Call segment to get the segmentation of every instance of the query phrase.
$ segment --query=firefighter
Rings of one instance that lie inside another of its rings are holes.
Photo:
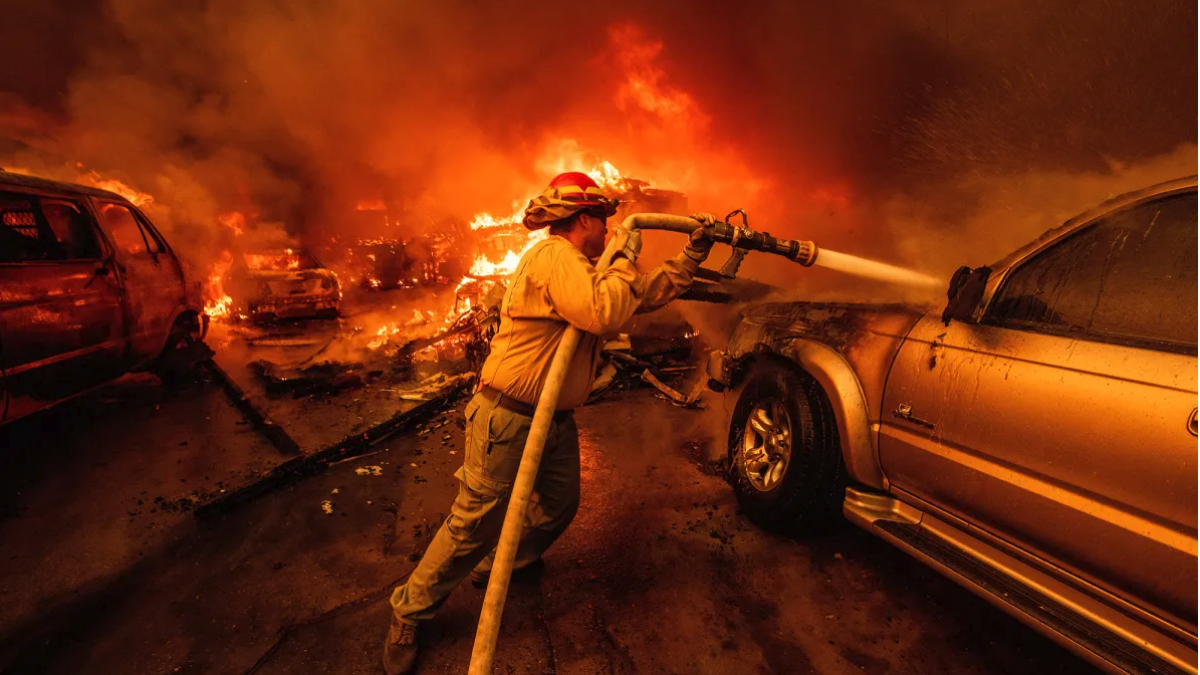
[[[480,388],[464,410],[466,428],[464,465],[455,473],[461,484],[449,514],[406,583],[394,590],[390,600],[393,612],[385,646],[384,665],[388,675],[410,672],[416,661],[416,626],[432,617],[455,587],[469,577],[478,588],[486,586],[507,506],[533,416],[556,346],[570,324],[584,331],[561,392],[536,479],[514,565],[515,571],[541,565],[541,556],[571,523],[579,504],[580,464],[577,429],[572,410],[585,402],[597,371],[602,336],[614,333],[636,313],[656,310],[685,291],[713,245],[699,226],[683,252],[645,275],[634,267],[641,248],[640,232],[616,228],[618,252],[605,272],[597,272],[592,262],[606,250],[607,219],[615,213],[618,203],[605,197],[596,183],[584,173],[572,172],[558,175],[540,196],[530,201],[522,221],[531,231],[549,227],[549,236],[524,254],[502,300],[500,325],[480,374]],[[699,222],[710,226],[715,220],[710,214],[694,214]]]

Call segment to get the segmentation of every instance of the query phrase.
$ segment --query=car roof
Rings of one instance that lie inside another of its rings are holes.
[[[10,186],[31,189],[46,192],[50,192],[74,195],[83,195],[108,199],[129,203],[126,198],[116,193],[101,189],[77,184],[58,181],[27,175],[8,172],[0,168],[0,186]]]
[[[1004,269],[1028,257],[1051,243],[1065,236],[1080,226],[1090,222],[1099,217],[1147,198],[1185,191],[1190,188],[1194,191],[1197,186],[1197,175],[1176,179],[1119,195],[1108,200],[1071,218],[1061,225],[1050,229],[1034,240],[1018,249],[991,266],[994,271]]]

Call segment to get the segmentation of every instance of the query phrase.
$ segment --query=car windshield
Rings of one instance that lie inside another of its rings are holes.
[[[280,251],[243,254],[248,269],[255,271],[281,271],[317,269],[322,266],[308,253],[300,250],[288,249]]]

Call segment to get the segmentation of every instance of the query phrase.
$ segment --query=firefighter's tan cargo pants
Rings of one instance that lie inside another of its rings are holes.
[[[482,394],[476,394],[464,411],[467,425],[464,464],[455,475],[460,481],[459,492],[447,517],[407,582],[394,590],[390,600],[395,614],[402,622],[415,623],[431,618],[450,594],[475,568],[489,571],[532,418],[497,407]],[[571,523],[579,505],[580,471],[578,432],[572,415],[551,424],[515,562],[515,570],[535,562]]]

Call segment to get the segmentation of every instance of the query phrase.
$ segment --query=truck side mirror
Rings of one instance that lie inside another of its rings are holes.
[[[958,269],[951,278],[947,294],[948,302],[942,314],[943,323],[947,326],[952,319],[970,323],[982,297],[991,271],[989,267],[985,266],[973,269],[963,266]]]

